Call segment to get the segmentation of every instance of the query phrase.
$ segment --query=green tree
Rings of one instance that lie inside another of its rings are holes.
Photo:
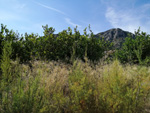
[[[144,32],[141,32],[139,28],[136,32],[135,30],[135,37],[132,37],[131,35],[126,38],[124,43],[123,44],[122,48],[118,51],[117,56],[120,60],[121,62],[126,63],[126,62],[133,63],[137,63],[142,64],[147,62],[148,64],[150,56],[150,50],[149,52],[150,46],[150,36]]]

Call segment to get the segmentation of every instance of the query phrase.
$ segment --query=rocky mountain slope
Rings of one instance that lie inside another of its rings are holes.
[[[134,37],[134,34],[130,33],[132,32],[125,31],[119,28],[115,28],[108,30],[104,32],[99,33],[93,36],[96,38],[99,38],[104,37],[104,41],[105,40],[112,42],[113,42],[114,46],[114,48],[120,48],[122,44],[125,40],[125,39],[128,35],[132,35],[130,36]]]

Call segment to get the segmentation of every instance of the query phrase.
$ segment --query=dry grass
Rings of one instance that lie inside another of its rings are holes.
[[[115,113],[144,112],[148,112],[150,108],[149,98],[150,86],[149,79],[150,81],[150,68],[142,66],[134,65],[122,65],[116,60],[109,64],[98,63],[98,65],[94,65],[88,62],[85,63],[81,61],[77,60],[73,65],[60,62],[50,61],[52,62],[36,61],[32,62],[32,71],[28,65],[14,63],[13,67],[17,66],[19,68],[13,68],[18,71],[12,70],[13,75],[17,74],[19,75],[13,83],[10,83],[11,85],[8,92],[11,92],[10,97],[12,98],[8,98],[7,102],[2,102],[6,104],[0,105],[1,109],[0,110],[2,112],[21,112],[23,113],[28,112],[55,113],[53,112],[72,113],[76,113],[83,112],[89,113],[93,112],[98,113]]]

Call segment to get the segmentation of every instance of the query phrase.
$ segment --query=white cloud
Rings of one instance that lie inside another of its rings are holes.
[[[144,6],[143,6],[137,9],[133,10],[116,10],[115,8],[111,7],[107,7],[107,9],[105,15],[106,18],[111,25],[116,28],[123,28],[121,29],[125,30],[135,33],[133,32],[139,28],[139,27],[145,32],[150,33],[149,28],[150,24],[149,23],[150,20],[145,18],[149,18],[148,17],[147,13],[145,13],[149,8],[148,6],[150,5],[146,5]],[[142,8],[145,7],[145,9]]]
[[[72,22],[69,18],[65,18],[66,23],[74,27],[79,26],[77,27],[81,27],[81,25],[76,24]]]
[[[63,12],[59,10],[49,6],[47,6],[43,4],[36,2],[35,3],[43,7],[54,11],[61,14],[66,15],[68,15]]]

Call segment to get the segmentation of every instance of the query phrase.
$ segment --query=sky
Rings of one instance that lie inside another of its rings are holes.
[[[44,25],[48,24],[49,27],[51,27],[55,28],[55,33],[61,32],[69,27],[73,30],[77,25],[79,30],[82,34],[84,29],[90,25],[91,29],[94,33],[94,34],[108,30],[114,28],[120,28],[126,31],[129,31],[133,33],[136,30],[140,27],[141,30],[150,34],[150,0],[0,0],[0,24],[8,25],[7,26],[8,29],[13,29],[14,32],[19,32],[20,34],[24,34],[25,32],[30,33],[38,33],[39,35],[43,35],[43,30],[42,25]]]

